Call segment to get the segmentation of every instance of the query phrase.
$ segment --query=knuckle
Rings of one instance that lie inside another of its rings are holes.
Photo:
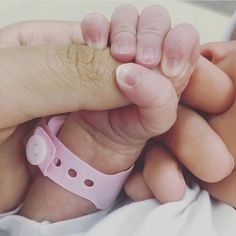
[[[55,78],[54,84],[55,83],[57,83],[57,86],[63,86],[70,89],[74,88],[76,89],[77,82],[80,78],[78,74],[76,63],[77,61],[77,46],[74,45],[76,44],[71,44],[73,45],[62,47],[56,48],[56,51],[54,52],[49,49],[46,56],[48,59],[48,70],[55,75],[52,77]]]
[[[140,18],[141,22],[145,20],[148,20],[150,25],[152,23],[154,23],[156,25],[162,25],[167,28],[169,28],[171,25],[171,21],[170,16],[167,10],[163,7],[159,5],[153,5],[146,7],[142,12]]]
[[[91,66],[92,61],[93,63],[94,56],[94,52],[95,50],[87,46],[83,45],[76,44],[72,44],[66,48],[66,51],[64,57],[61,57],[64,67],[69,71],[73,72],[73,78],[81,80],[85,80],[90,79],[91,81],[94,76],[96,76],[92,73]]]
[[[138,37],[148,37],[146,36],[150,37],[150,36],[155,38],[158,39],[163,39],[165,37],[165,33],[162,29],[158,28],[155,24],[148,24],[150,23],[143,25],[142,30],[141,28],[139,32],[138,33]]]
[[[114,106],[111,104],[117,104],[115,100],[104,99],[106,98],[113,97],[113,98],[122,99],[121,93],[117,90],[115,79],[115,73],[118,62],[112,57],[108,48],[101,50],[91,48],[85,45],[78,44],[74,45],[67,46],[62,49],[58,53],[57,57],[60,63],[56,63],[58,67],[53,69],[56,71],[56,76],[58,81],[57,86],[63,87],[63,91],[68,90],[78,97],[78,90],[79,92],[80,102],[80,106],[89,108],[93,107],[94,109],[96,103],[97,104],[96,108],[100,107],[104,108]],[[90,101],[94,101],[91,104]]]
[[[116,28],[112,30],[111,35],[111,40],[113,40],[113,39],[122,35],[125,35],[129,37],[136,37],[136,29],[130,25],[125,22],[120,24],[116,27]]]
[[[156,38],[160,38],[163,39],[168,31],[171,25],[170,17],[168,11],[163,7],[159,5],[153,5],[146,7],[141,14],[140,17],[138,28],[138,34],[139,36],[143,36],[150,35]]]
[[[98,81],[104,82],[114,77],[115,69],[117,67],[118,63],[111,57],[109,49],[99,50],[94,49],[85,45],[75,44],[67,47],[65,51],[60,52],[60,60],[63,67],[66,72],[72,80],[79,80],[80,82],[91,83]]]

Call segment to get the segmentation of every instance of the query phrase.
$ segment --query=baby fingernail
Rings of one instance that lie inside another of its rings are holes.
[[[139,72],[133,69],[127,64],[125,64],[118,66],[118,68],[116,70],[116,77],[119,83],[120,83],[126,86],[126,87],[130,87],[130,88],[134,86],[139,81],[140,77],[140,76]]]
[[[129,42],[127,41],[120,41],[119,43],[118,41],[116,48],[117,46],[117,52],[120,54],[127,54],[131,52],[131,46]]]
[[[172,57],[168,58],[164,57],[162,63],[162,70],[165,75],[170,77],[174,77],[178,76],[184,72],[187,69],[188,65],[189,64],[187,64],[179,58],[175,57]]]
[[[141,57],[143,62],[149,62],[147,63],[154,62],[155,58],[155,53],[153,47],[147,46],[149,47],[144,48],[142,52]]]
[[[107,46],[107,42],[104,40],[103,39],[100,35],[94,35],[90,37],[87,41],[87,45],[94,48],[101,49],[105,48]]]

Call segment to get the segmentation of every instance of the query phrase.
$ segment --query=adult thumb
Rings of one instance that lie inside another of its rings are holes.
[[[79,44],[74,44],[70,45],[38,46],[30,46],[14,48],[8,48],[0,49],[0,70],[1,74],[0,85],[0,93],[1,97],[0,104],[1,110],[0,129],[15,126],[23,122],[35,118],[60,113],[70,112],[81,109],[99,110],[100,109],[109,109],[120,106],[127,105],[128,101],[120,92],[115,83],[115,70],[119,63],[112,58],[109,48],[102,50],[90,48],[87,46]]]

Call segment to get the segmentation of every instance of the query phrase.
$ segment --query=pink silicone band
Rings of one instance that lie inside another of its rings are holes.
[[[132,170],[132,167],[126,171],[112,175],[108,175],[100,172],[76,156],[67,148],[63,144],[57,137],[57,134],[64,122],[66,117],[52,117],[47,124],[46,119],[42,119],[39,125],[35,130],[33,136],[28,141],[26,147],[26,154],[29,162],[35,165],[38,165],[43,174],[51,179],[56,183],[68,190],[93,202],[97,208],[104,209],[110,206],[115,200],[119,194],[127,178]],[[71,177],[67,171],[72,171],[74,177]]]

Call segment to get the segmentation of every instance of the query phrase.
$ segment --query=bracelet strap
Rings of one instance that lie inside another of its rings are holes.
[[[43,175],[48,177],[56,183],[71,192],[87,199],[94,203],[95,206],[99,209],[104,209],[110,206],[115,200],[119,194],[127,178],[131,172],[133,167],[123,172],[112,175],[108,175],[100,172],[86,163],[68,149],[57,137],[58,133],[65,121],[66,116],[52,117],[48,122],[43,118],[35,130],[33,136],[31,136],[26,145],[26,155],[29,162],[33,165],[38,165]]]

